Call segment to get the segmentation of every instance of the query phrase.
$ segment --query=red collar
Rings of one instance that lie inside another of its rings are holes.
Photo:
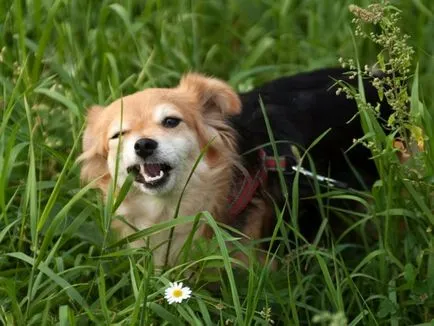
[[[261,185],[265,185],[268,177],[268,171],[276,171],[278,163],[282,171],[286,170],[286,157],[279,157],[277,162],[274,156],[267,156],[266,152],[260,148],[258,152],[260,160],[260,165],[258,170],[254,174],[252,170],[246,175],[241,174],[237,179],[238,179],[232,188],[231,193],[228,198],[229,206],[229,214],[231,218],[235,218],[244,211],[244,210],[252,200],[256,192]]]

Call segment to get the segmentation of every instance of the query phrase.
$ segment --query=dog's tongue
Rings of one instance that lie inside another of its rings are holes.
[[[160,175],[160,171],[162,170],[162,165],[160,164],[144,164],[144,169],[146,174],[151,177],[155,177]]]

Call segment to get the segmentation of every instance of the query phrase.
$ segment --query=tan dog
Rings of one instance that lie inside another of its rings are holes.
[[[182,217],[208,210],[216,220],[239,230],[249,238],[256,239],[270,236],[276,225],[275,207],[279,208],[283,221],[290,223],[297,217],[300,232],[308,239],[315,239],[324,217],[317,202],[315,180],[327,191],[330,187],[360,189],[373,184],[378,177],[375,165],[368,150],[362,146],[353,148],[353,140],[364,136],[360,123],[356,103],[335,94],[336,80],[342,80],[356,86],[341,69],[323,69],[276,79],[246,93],[237,94],[225,82],[195,74],[187,74],[177,87],[168,89],[148,89],[115,101],[106,108],[94,107],[89,110],[83,142],[82,165],[82,180],[89,181],[99,177],[97,186],[107,195],[110,184],[116,179],[116,187],[121,188],[129,173],[134,172],[135,180],[127,196],[117,211],[135,229],[141,230],[173,218],[180,196],[193,167],[204,148],[209,148],[194,172],[183,196],[179,213]],[[148,239],[157,265],[164,264],[167,248],[168,232],[161,232]],[[191,224],[175,227],[168,263],[173,264],[191,229]],[[299,155],[294,154],[294,144],[302,154],[320,136],[321,140],[308,152],[315,164],[316,175],[310,171],[310,165],[307,159],[302,162],[304,169],[296,179],[294,169],[298,171]],[[286,193],[283,185],[290,191],[295,188],[300,199],[295,216],[288,200],[291,193]],[[116,219],[112,226],[124,237],[136,231]],[[364,86],[367,99],[373,104],[379,101],[376,91],[367,80]],[[269,131],[264,122],[263,108],[273,130],[275,150],[271,149]],[[331,211],[327,218],[338,223],[341,219]],[[385,120],[391,109],[384,104],[382,110]],[[196,234],[211,235],[204,226]],[[336,204],[348,209],[350,204],[340,200]],[[276,173],[277,165],[284,174]],[[354,168],[358,171],[359,178],[355,176]],[[132,245],[142,246],[143,242]]]
[[[225,82],[195,74],[187,74],[177,87],[169,89],[154,88],[142,91],[115,101],[105,108],[92,106],[87,115],[87,125],[83,140],[83,152],[79,159],[82,163],[82,180],[89,181],[101,177],[97,185],[105,195],[116,173],[116,160],[119,147],[117,179],[117,186],[121,187],[130,172],[134,171],[136,175],[133,185],[117,212],[139,230],[173,218],[179,197],[190,173],[203,148],[208,144],[210,145],[203,160],[198,165],[184,193],[179,213],[180,216],[193,215],[201,211],[209,211],[217,221],[230,224],[227,213],[228,199],[232,184],[234,168],[240,166],[237,148],[236,132],[224,121],[227,116],[241,113],[241,104],[238,96]],[[175,228],[169,261],[173,263],[191,230],[191,225]],[[124,223],[117,220],[111,225],[124,237],[135,232]],[[167,248],[164,244],[154,251],[154,260],[156,265],[163,265]],[[151,248],[156,247],[168,240],[168,232],[163,232],[150,239]],[[133,245],[143,245],[142,241]]]

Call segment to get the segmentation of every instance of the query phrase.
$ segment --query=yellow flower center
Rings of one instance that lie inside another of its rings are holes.
[[[181,289],[177,289],[173,290],[173,294],[172,292],[173,297],[177,298],[181,297],[183,293]]]

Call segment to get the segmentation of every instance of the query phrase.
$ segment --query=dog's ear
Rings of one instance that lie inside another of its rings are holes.
[[[83,153],[78,157],[78,161],[82,163],[81,172],[81,179],[86,182],[91,181],[101,176],[109,174],[108,173],[106,154],[106,147],[104,141],[104,136],[105,130],[102,123],[102,119],[103,107],[97,106],[93,106],[88,110],[86,118],[86,127],[83,136]],[[102,179],[97,185],[101,186],[103,181]]]
[[[214,164],[220,158],[227,160],[232,155],[227,153],[227,150],[233,154],[237,152],[236,132],[227,122],[225,117],[241,113],[241,103],[240,99],[234,90],[226,83],[218,79],[206,77],[200,74],[190,73],[183,77],[178,87],[181,91],[194,96],[196,102],[199,105],[204,122],[205,128],[199,125],[198,130],[201,148],[205,146],[212,140],[212,145],[208,150],[206,156],[209,164]]]
[[[194,73],[189,73],[182,78],[178,87],[194,94],[195,94],[202,109],[205,115],[209,113],[218,113],[224,115],[235,115],[241,113],[241,102],[235,91],[226,83],[218,79],[206,77],[202,75]]]

